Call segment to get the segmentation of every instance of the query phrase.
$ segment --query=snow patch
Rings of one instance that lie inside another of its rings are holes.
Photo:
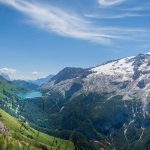
[[[122,80],[126,80],[130,77],[131,77],[130,75],[134,73],[134,72],[133,68],[134,70],[132,63],[133,65],[133,61],[129,61],[132,57],[128,58],[126,58],[115,61],[107,64],[101,65],[97,67],[91,69],[91,72],[92,70],[93,74],[100,75],[98,74],[107,75],[120,75],[122,76]]]

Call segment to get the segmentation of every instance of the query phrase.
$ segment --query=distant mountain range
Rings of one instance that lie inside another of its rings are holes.
[[[47,76],[43,78],[38,78],[40,79],[26,81],[26,82],[30,82],[39,86],[48,82],[54,75],[50,75],[48,76]],[[0,71],[0,76],[1,76],[7,80],[9,81],[13,81],[14,79],[8,74]],[[21,80],[20,79],[20,81],[21,81]],[[23,81],[23,80],[22,79],[22,81]]]
[[[35,80],[29,82],[31,82],[35,84],[40,86],[41,85],[48,82],[49,80],[50,82],[50,79],[55,75],[50,75],[44,78],[42,78]]]

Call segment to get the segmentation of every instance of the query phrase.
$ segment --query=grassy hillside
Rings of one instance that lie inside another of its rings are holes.
[[[0,108],[1,108],[6,111],[10,113],[11,114],[15,115],[15,111],[17,107],[18,104],[17,104],[19,100],[19,97],[16,95],[14,91],[16,87],[16,85],[15,85],[10,81],[8,81],[1,76],[0,77]]]
[[[72,142],[59,139],[60,138],[55,138],[42,133],[35,130],[28,125],[25,121],[21,120],[19,120],[11,116],[7,113],[0,109],[0,127],[3,123],[8,129],[9,130],[6,130],[4,134],[0,134],[0,149],[14,150],[37,150],[74,150],[74,147]],[[0,131],[1,131],[2,127],[1,126]]]
[[[6,97],[10,95],[13,97],[14,95],[12,92],[13,85],[12,85],[10,81],[5,80],[4,78],[0,76],[0,99],[8,98]]]
[[[18,93],[22,92],[20,93],[26,92],[24,93],[29,92],[34,90],[38,90],[37,89],[39,86],[30,82],[18,80],[14,80],[16,81],[12,81],[13,89],[14,90],[15,88],[16,91],[15,92],[17,93],[20,92]]]
[[[0,77],[0,98],[6,98],[8,96],[9,98],[10,94],[12,96],[21,92],[28,92],[34,90],[35,90],[39,87],[37,85],[24,81],[18,81],[20,80],[16,81],[8,81],[1,76]]]
[[[31,83],[30,83],[23,81],[8,81],[1,76],[0,77],[0,108],[1,108],[10,114],[14,116],[16,116],[16,110],[21,101],[19,101],[20,99],[18,96],[19,93],[31,91],[37,89],[38,86]]]

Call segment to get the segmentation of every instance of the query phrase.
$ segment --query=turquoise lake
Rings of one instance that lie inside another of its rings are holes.
[[[20,97],[23,99],[29,99],[38,97],[42,97],[42,93],[38,91],[33,91],[35,92],[23,93],[19,94],[19,98]]]

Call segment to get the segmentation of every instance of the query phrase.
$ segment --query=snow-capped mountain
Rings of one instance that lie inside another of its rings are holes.
[[[57,90],[64,94],[65,96],[65,93],[73,88],[73,86],[78,85],[78,89],[76,89],[76,91],[72,93],[72,95],[81,93],[86,92],[111,92],[115,91],[116,95],[118,93],[123,95],[125,100],[126,99],[130,99],[133,95],[145,99],[149,96],[150,82],[150,53],[145,53],[147,54],[140,54],[136,56],[130,57],[125,58],[107,62],[98,66],[91,68],[86,69],[78,68],[66,68],[64,69],[51,79],[47,84],[43,85],[43,88]]]

